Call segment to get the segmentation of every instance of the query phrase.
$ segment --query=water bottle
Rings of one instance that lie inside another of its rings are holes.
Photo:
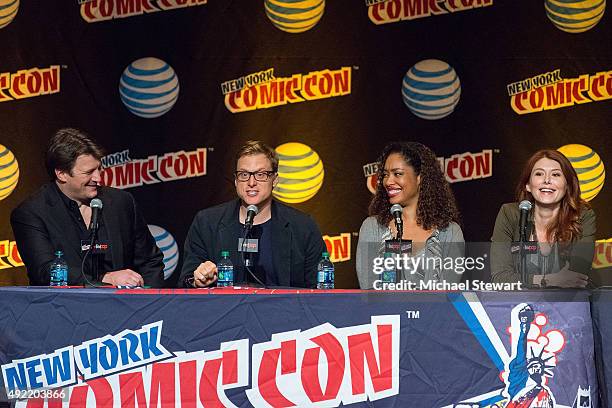
[[[317,289],[334,289],[334,265],[330,260],[328,252],[322,252],[322,258],[318,264],[317,271]]]
[[[221,287],[234,286],[234,270],[233,265],[229,257],[229,251],[221,251],[221,258],[217,264],[218,277],[217,286]]]
[[[385,252],[383,256],[384,257],[385,263],[383,263],[384,269],[382,275],[382,282],[385,283],[395,283],[396,281],[397,274],[395,266],[395,260],[390,268],[385,267],[387,261],[385,260],[389,258],[393,259],[394,258],[394,254],[389,252]]]
[[[68,286],[67,278],[68,280],[68,266],[66,262],[62,257],[64,253],[59,250],[55,252],[56,257],[50,265],[50,286]]]

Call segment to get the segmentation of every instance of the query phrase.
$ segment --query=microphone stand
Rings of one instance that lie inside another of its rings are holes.
[[[401,258],[402,254],[402,249],[403,227],[403,223],[398,221],[396,218],[396,230],[397,228],[396,240],[398,244],[398,250],[396,256]],[[402,268],[396,268],[396,283],[400,276],[403,276],[404,273]],[[401,217],[400,220],[401,221]]]
[[[92,277],[95,283],[98,279],[98,266],[96,261],[97,259],[92,252],[96,238],[97,234],[97,228],[94,228],[92,232],[91,238],[88,249],[83,257],[81,265],[81,274],[83,278],[83,287],[100,287],[101,285],[91,282],[87,277],[84,270],[86,260],[87,256],[91,254],[92,262]]]
[[[543,272],[542,278],[540,283],[540,287],[542,288],[546,288],[547,284],[546,278],[546,274],[548,269],[548,261],[549,263],[548,257],[548,255],[544,261],[544,266],[542,269],[542,274]]]
[[[520,237],[520,246],[519,257],[520,255],[519,269],[521,280],[527,288],[531,286],[528,281],[527,274],[527,259],[525,250],[526,234],[526,226],[521,226]]]
[[[524,286],[527,288],[533,287],[533,282],[528,282],[527,259],[527,254],[525,246],[526,243],[529,238],[527,235],[527,228],[529,217],[529,213],[532,208],[531,202],[527,200],[524,200],[519,203],[520,218],[519,219],[519,243],[520,247],[519,254],[520,259],[519,266],[519,270],[520,278]]]
[[[525,287],[529,287],[530,285],[527,278],[527,267],[526,254],[524,248],[524,241],[521,241],[520,260],[520,272],[521,280],[525,286]]]
[[[241,258],[244,268],[253,279],[256,282],[260,285],[265,289],[266,285],[254,274],[250,268],[250,261],[251,260],[247,259],[246,250],[247,245],[246,244],[249,233],[251,229],[251,225],[245,224],[242,237],[241,251]]]

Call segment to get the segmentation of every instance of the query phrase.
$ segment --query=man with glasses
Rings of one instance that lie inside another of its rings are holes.
[[[276,286],[314,288],[316,284],[316,271],[322,252],[326,250],[319,228],[310,216],[272,199],[272,191],[278,181],[278,155],[273,149],[260,141],[248,141],[236,154],[236,170],[234,174],[234,182],[238,199],[200,211],[194,218],[185,243],[184,261],[179,284],[188,287],[206,287],[215,285],[218,277],[216,262],[220,259],[220,251],[229,251],[234,268],[234,282],[261,283],[267,286]],[[254,218],[250,236],[257,240],[257,252],[250,255],[252,264],[250,268],[255,277],[251,276],[245,268],[239,242],[242,236],[248,208],[251,204],[257,206],[258,211]]]

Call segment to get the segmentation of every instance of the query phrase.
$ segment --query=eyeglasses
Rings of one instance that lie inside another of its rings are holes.
[[[245,171],[237,171],[233,174],[238,181],[244,182],[248,181],[254,175],[255,180],[261,182],[265,182],[269,180],[275,173],[274,171],[257,171],[253,172]]]

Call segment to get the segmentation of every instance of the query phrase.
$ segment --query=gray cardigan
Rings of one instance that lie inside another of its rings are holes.
[[[373,268],[374,257],[383,257],[385,240],[393,238],[388,226],[379,225],[374,215],[365,219],[360,229],[357,249],[356,262],[357,275],[361,289],[372,289],[375,280],[381,279],[380,275],[374,273]],[[431,258],[439,254],[442,260],[450,258],[454,260],[464,256],[465,244],[462,231],[458,224],[451,222],[446,228],[435,230],[427,240],[424,251],[412,255]],[[436,280],[450,282],[459,282],[462,275],[451,268],[438,268],[431,262],[422,265],[412,274],[406,274],[401,270],[397,278],[414,282]]]

